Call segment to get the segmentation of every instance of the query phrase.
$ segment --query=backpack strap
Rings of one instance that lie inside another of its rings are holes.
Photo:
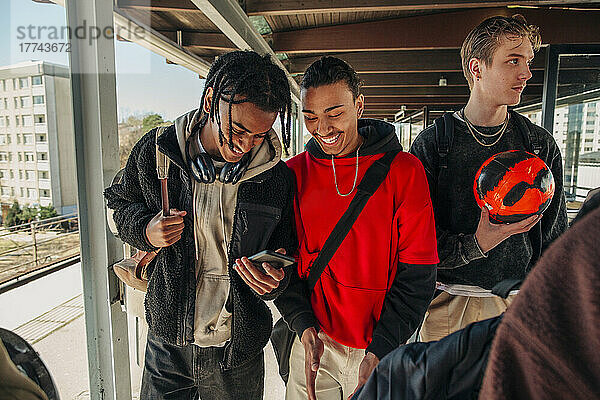
[[[452,112],[449,112],[434,120],[434,122],[436,133],[435,137],[439,158],[439,168],[441,174],[441,169],[447,169],[447,157],[452,146],[454,131],[454,124]]]
[[[528,150],[530,152],[538,156],[542,149],[542,145],[537,133],[537,129],[535,129],[534,125],[529,119],[514,111],[510,111],[511,115],[515,120],[516,125],[518,129],[522,135]]]
[[[317,257],[310,268],[308,279],[308,286],[310,291],[313,290],[322,273],[347,235],[369,199],[379,187],[386,177],[393,161],[400,150],[387,151],[384,156],[374,162],[367,170],[357,188],[357,191],[347,209],[334,227],[324,244]]]
[[[169,204],[167,186],[168,171],[170,164],[170,159],[164,154],[159,150],[158,141],[159,136],[162,135],[166,127],[162,126],[156,129],[155,145],[156,147],[155,151],[156,155],[156,169],[158,178],[161,184],[161,199],[163,215],[168,217],[169,213]]]
[[[168,176],[168,170],[170,163],[169,158],[159,150],[158,142],[158,138],[162,135],[166,128],[165,126],[161,126],[156,128],[155,142],[156,150],[156,167],[158,179],[166,179]]]
[[[449,211],[439,207],[439,200],[441,196],[445,191],[444,182],[448,181],[444,177],[448,170],[448,162],[447,157],[452,147],[454,135],[454,121],[453,112],[447,112],[441,117],[434,120],[435,132],[435,142],[438,155],[438,163],[436,171],[436,176],[435,193],[432,193],[435,212],[436,224],[440,219],[445,220]]]

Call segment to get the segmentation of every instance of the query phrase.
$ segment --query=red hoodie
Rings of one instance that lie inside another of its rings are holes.
[[[396,157],[385,180],[368,202],[317,283],[311,296],[312,308],[321,328],[337,342],[355,348],[366,348],[371,341],[374,327],[379,319],[386,294],[392,284],[398,263],[429,265],[438,263],[434,219],[425,172],[420,161],[409,153],[400,152]],[[294,171],[297,181],[296,222],[299,244],[298,274],[306,280],[311,266],[333,228],[347,208],[355,193],[345,197],[338,195],[334,182],[331,158],[317,158],[306,151],[288,161],[287,165]],[[354,156],[334,160],[340,193],[348,193],[354,180],[356,160]],[[383,156],[384,152],[368,155],[359,156],[358,183],[372,163]]]

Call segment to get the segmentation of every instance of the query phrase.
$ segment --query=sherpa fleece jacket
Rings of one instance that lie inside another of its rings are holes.
[[[266,249],[285,248],[289,255],[295,251],[296,245],[293,211],[293,175],[281,160],[272,168],[246,181],[239,184],[232,234],[229,239],[228,270],[231,285],[228,303],[233,316],[231,341],[226,347],[222,365],[225,370],[238,365],[259,353],[269,340],[272,324],[272,316],[264,301],[275,298],[286,286],[291,273],[286,269],[286,277],[272,293],[261,297],[245,284],[239,275],[232,269],[233,260]],[[193,228],[193,187],[189,171],[183,160],[174,125],[168,127],[158,139],[159,150],[171,159],[168,178],[169,207],[187,211],[182,239],[170,246],[163,248],[148,267],[149,279],[145,302],[146,318],[151,332],[171,344],[181,346],[193,343],[194,315],[196,290],[194,237]],[[156,173],[155,142],[156,133],[154,129],[140,139],[131,152],[121,181],[105,190],[108,207],[114,210],[114,219],[121,239],[138,249],[146,251],[157,250],[146,239],[145,228],[148,223],[161,209],[160,184]]]

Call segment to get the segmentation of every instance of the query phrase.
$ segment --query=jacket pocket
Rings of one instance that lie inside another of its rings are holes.
[[[265,249],[275,229],[281,218],[282,209],[264,205],[248,203],[240,203],[238,207],[237,223],[234,229],[235,246],[237,246],[236,253],[241,256],[251,256],[257,252]]]
[[[231,314],[226,308],[226,304],[229,293],[229,276],[223,275],[204,273],[198,279],[196,295],[194,342],[199,345],[204,346],[214,346],[220,344],[231,338]]]

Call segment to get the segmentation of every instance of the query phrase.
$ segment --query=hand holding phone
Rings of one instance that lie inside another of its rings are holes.
[[[290,257],[273,251],[267,250],[262,251],[251,256],[247,258],[258,265],[262,265],[263,262],[269,263],[273,267],[278,269],[292,265],[295,261],[293,257]]]
[[[285,277],[285,273],[282,267],[290,265],[295,262],[293,258],[285,256],[285,249],[281,248],[274,252],[266,250],[258,253],[249,258],[245,257],[235,260],[234,268],[247,285],[260,295],[269,293],[279,286],[279,282]]]

